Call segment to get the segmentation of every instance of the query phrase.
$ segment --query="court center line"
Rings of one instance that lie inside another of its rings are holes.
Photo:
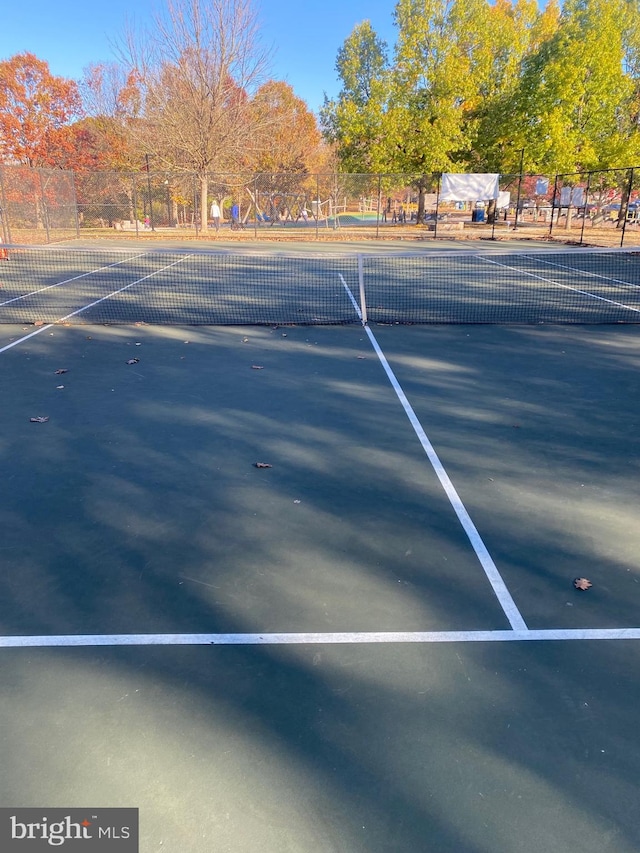
[[[640,628],[601,629],[548,629],[406,632],[258,633],[132,634],[59,635],[9,636],[0,637],[0,648],[140,646],[220,645],[311,645],[318,644],[335,645],[358,644],[420,644],[498,642],[639,640]]]
[[[364,329],[393,388],[445,492],[454,511],[460,522],[498,600],[513,630],[527,630],[527,626],[504,582],[480,535],[415,413],[369,326],[363,324]],[[361,321],[362,313],[344,278],[339,274],[343,284]]]

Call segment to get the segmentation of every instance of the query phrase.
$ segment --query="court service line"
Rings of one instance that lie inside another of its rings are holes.
[[[185,256],[165,266],[153,271],[153,272],[114,291],[58,319],[56,323],[60,323],[86,311],[105,300],[122,292],[187,259],[190,255]],[[51,323],[39,328],[35,331],[14,341],[0,349],[0,354],[25,341],[32,337],[53,327],[55,323]]]
[[[615,300],[609,299],[587,291],[565,284],[554,279],[548,278],[538,274],[496,261],[486,256],[478,255],[476,258],[519,273],[520,274],[529,276],[542,281],[589,297],[593,299],[601,301],[629,310],[640,313],[640,309],[622,303]]]
[[[430,441],[425,432],[376,339],[368,325],[362,325],[394,390],[438,478],[457,517],[460,522],[498,600],[513,630],[527,630],[527,626],[503,580],[479,533]],[[362,313],[344,278],[339,274],[343,284],[361,321]]]
[[[636,640],[640,639],[640,628],[603,629],[546,629],[409,632],[257,633],[132,634],[60,635],[8,636],[0,637],[0,648],[140,646],[220,645],[314,645],[318,644],[335,645],[360,644],[422,644],[496,642]]]

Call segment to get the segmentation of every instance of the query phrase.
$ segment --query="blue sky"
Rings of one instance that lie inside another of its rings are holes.
[[[357,22],[369,19],[378,34],[392,45],[395,35],[392,19],[394,0],[326,0],[314,3],[298,2],[290,3],[285,0],[256,0],[254,5],[262,25],[261,32],[265,44],[273,47],[272,77],[290,82],[298,96],[304,99],[312,110],[317,111],[322,104],[324,91],[332,97],[338,90],[335,69],[336,53]],[[24,6],[17,2],[6,2],[0,16],[0,60],[27,51],[48,62],[53,74],[80,80],[84,68],[91,63],[114,60],[111,43],[125,28],[128,21],[144,21],[160,0],[109,0],[93,3],[87,0],[31,0]]]

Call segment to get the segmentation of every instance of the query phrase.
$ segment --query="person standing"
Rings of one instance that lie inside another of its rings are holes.
[[[220,209],[218,202],[214,200],[211,205],[210,212],[210,216],[213,222],[216,232],[219,232],[221,214]]]
[[[232,219],[231,225],[232,229],[236,229],[240,227],[239,216],[239,207],[238,202],[234,201],[231,208],[231,221]]]

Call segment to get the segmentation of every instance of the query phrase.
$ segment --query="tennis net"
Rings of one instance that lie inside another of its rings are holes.
[[[430,252],[406,254],[294,255],[167,249],[130,249],[9,246],[7,261],[0,260],[0,322],[8,323],[195,324],[358,324],[362,318],[375,323],[640,323],[640,252],[631,250],[577,250],[534,252]]]

